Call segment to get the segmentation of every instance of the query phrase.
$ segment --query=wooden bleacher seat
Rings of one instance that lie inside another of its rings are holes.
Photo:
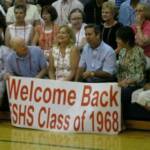
[[[10,120],[10,112],[6,111],[0,111],[0,120]]]
[[[125,121],[127,129],[135,129],[146,130],[150,130],[150,121],[146,121],[134,120],[127,120]]]

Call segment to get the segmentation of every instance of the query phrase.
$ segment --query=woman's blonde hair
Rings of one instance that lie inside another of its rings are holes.
[[[142,3],[138,3],[136,8],[139,7],[141,7],[143,10],[145,19],[150,20],[150,4]]]
[[[66,31],[69,35],[69,46],[70,46],[74,45],[76,41],[75,34],[72,28],[67,25],[61,25],[59,28],[60,31],[62,28],[65,28]],[[58,42],[58,44],[59,44],[59,43]]]
[[[114,15],[114,18],[117,17],[118,13],[118,10],[114,2],[108,1],[104,2],[102,5],[102,9],[103,9],[107,8],[111,10],[111,11]]]

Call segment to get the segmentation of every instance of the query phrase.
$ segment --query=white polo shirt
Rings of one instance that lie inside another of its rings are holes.
[[[63,3],[63,0],[57,0],[56,2],[52,3],[52,6],[55,7],[56,10],[58,14],[58,17],[56,21],[58,25],[61,25],[68,24],[69,20],[68,22],[68,16],[71,11],[76,8],[78,8],[82,10],[83,12],[83,5],[80,1],[76,0],[69,0],[65,3]]]
[[[32,24],[35,22],[33,21],[40,20],[40,15],[36,6],[35,5],[27,4],[27,7],[25,21],[27,23]],[[9,8],[7,13],[6,16],[6,22],[9,23],[14,23],[16,21],[14,11],[14,6],[13,6]]]

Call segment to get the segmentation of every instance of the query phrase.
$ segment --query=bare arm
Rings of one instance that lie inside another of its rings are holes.
[[[11,38],[8,26],[5,33],[5,45],[9,47],[10,47],[10,40]]]
[[[56,79],[55,72],[56,70],[54,66],[54,59],[52,53],[52,52],[51,50],[49,57],[49,61],[48,74],[50,79]]]
[[[112,76],[110,73],[103,71],[95,71],[94,73],[95,77],[108,78]]]
[[[79,61],[79,50],[78,49],[74,47],[73,49],[72,47],[70,59],[71,69],[71,74],[64,80],[66,81],[70,81],[74,80],[77,69],[77,68]]]
[[[48,67],[44,68],[36,75],[36,78],[40,78],[44,77],[47,73],[47,68]]]
[[[85,71],[82,76],[84,79],[96,77],[101,78],[108,78],[112,76],[111,74],[104,71]]]
[[[81,78],[83,74],[85,69],[81,67],[80,66],[77,70],[76,76],[75,77],[75,81],[79,81]]]
[[[118,81],[118,85],[121,87],[128,87],[128,86],[136,83],[136,81],[134,80],[129,79],[126,79]]]
[[[34,34],[31,36],[33,36],[32,41],[32,45],[37,45],[39,40],[39,34],[37,30],[37,27],[35,27],[34,30]]]

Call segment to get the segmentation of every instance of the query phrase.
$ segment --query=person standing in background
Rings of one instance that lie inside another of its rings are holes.
[[[90,23],[97,23],[95,24],[100,25],[102,21],[101,14],[101,10],[103,2],[108,1],[106,0],[91,0],[85,5],[84,9],[85,15],[85,23],[90,24],[88,23],[92,24]]]
[[[13,6],[14,2],[14,0],[3,0],[2,2],[3,12],[3,13],[6,17],[6,15],[8,8],[11,8],[9,7]]]
[[[121,4],[119,11],[119,17],[118,17],[120,24],[121,22],[124,26],[128,25],[129,26],[133,24],[134,22],[135,24],[135,9],[137,5],[140,1],[141,0],[127,0]]]
[[[49,56],[49,54],[52,49],[53,44],[56,42],[57,32],[58,34],[59,26],[55,23],[55,19],[56,21],[58,14],[57,16],[57,12],[56,10],[53,6],[47,5],[45,6],[43,6],[41,12],[41,16],[44,22],[44,24],[42,25],[37,25],[35,28],[35,32],[32,42],[33,45],[39,45],[44,52],[45,57],[48,58]]]
[[[15,4],[14,6],[13,6],[9,8],[7,13],[6,16],[6,20],[7,24],[11,24],[15,22],[16,20],[14,11],[15,5],[19,5],[24,5],[26,7],[26,11],[25,22],[27,23],[31,23],[29,24],[35,25],[40,23],[40,15],[38,10],[36,6],[31,4],[27,4],[26,0],[15,0]]]
[[[8,25],[7,29],[6,30],[5,39],[5,43],[8,47],[12,47],[11,46],[10,42],[12,38],[16,37],[20,37],[24,39],[24,40],[27,45],[31,45],[32,40],[33,36],[33,27],[32,25],[25,22],[26,11],[26,7],[23,5],[15,5],[14,12],[16,20],[15,23]]]
[[[77,8],[75,9],[74,9],[70,12],[69,17],[70,24],[69,25],[71,26],[75,33],[76,37],[76,42],[75,44],[80,51],[81,53],[82,51],[83,46],[86,44],[85,32],[84,27],[87,25],[83,22],[84,20],[84,16],[85,18],[84,12]]]
[[[101,24],[102,37],[103,41],[109,45],[114,49],[118,48],[117,47],[116,38],[116,33],[119,28],[122,27],[122,24],[118,22],[116,18],[117,16],[117,7],[116,7],[114,2],[107,1],[109,2],[104,2],[102,6],[102,18],[104,22],[105,23]]]
[[[49,77],[50,79],[68,81],[74,81],[78,64],[79,58],[79,52],[77,48],[75,46],[75,36],[73,31],[72,28],[66,25],[62,25],[59,30],[57,38],[57,44],[53,46],[53,50],[50,52],[49,63],[50,61],[49,68]]]
[[[57,17],[56,23],[59,25],[65,25],[69,23],[68,18],[68,17],[70,13],[73,9],[78,8],[82,10],[83,12],[83,4],[78,0],[57,0],[56,2],[52,3],[52,6],[55,7],[56,10],[58,14],[58,19]]]

